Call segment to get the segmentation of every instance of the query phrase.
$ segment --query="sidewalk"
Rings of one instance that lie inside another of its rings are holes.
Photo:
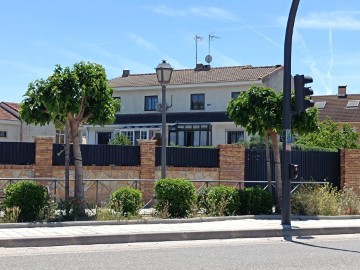
[[[30,223],[0,224],[0,247],[29,247],[71,245],[106,244],[140,242],[147,242],[193,240],[220,239],[245,238],[272,237],[302,237],[316,235],[349,234],[360,233],[360,216],[320,217],[312,217],[296,216],[292,217],[291,226],[281,226],[281,216],[242,216],[238,217],[205,218],[185,219],[159,220],[124,221],[120,222],[113,221],[103,222],[73,222],[51,223]]]

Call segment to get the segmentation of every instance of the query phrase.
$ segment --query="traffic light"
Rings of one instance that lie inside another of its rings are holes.
[[[307,97],[313,95],[313,91],[311,87],[307,87],[306,84],[310,83],[314,82],[313,81],[312,77],[308,76],[300,75],[296,75],[294,76],[295,96],[295,112],[299,113],[301,112],[305,112],[307,108],[313,107],[314,106],[314,102]]]
[[[296,164],[290,164],[289,173],[289,178],[293,180],[297,179],[299,174],[299,166]]]

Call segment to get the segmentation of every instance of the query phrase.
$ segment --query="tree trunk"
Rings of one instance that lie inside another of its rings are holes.
[[[275,169],[275,204],[276,212],[279,213],[281,208],[280,209],[282,195],[281,176],[281,170],[280,153],[278,145],[277,133],[275,132],[271,132],[271,137],[273,148],[274,157]]]
[[[68,201],[70,195],[69,192],[69,165],[70,161],[69,154],[70,150],[69,137],[69,121],[67,120],[65,124],[65,178],[65,200]]]
[[[270,158],[269,141],[269,133],[267,132],[266,131],[264,139],[265,141],[266,160],[266,167],[267,177],[268,187],[268,191],[272,193],[272,184],[271,177],[272,179]]]
[[[80,144],[80,134],[81,130],[79,130],[79,123],[75,120],[70,120],[70,126],[73,144],[73,149],[75,168],[75,184],[74,195],[76,206],[76,210],[79,217],[85,217],[85,202],[84,193],[83,172],[82,157],[81,153]]]

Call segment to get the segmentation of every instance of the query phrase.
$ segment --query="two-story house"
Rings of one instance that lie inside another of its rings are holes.
[[[0,142],[33,142],[36,136],[54,136],[54,142],[63,142],[64,134],[60,131],[56,131],[55,126],[52,124],[44,126],[34,125],[29,125],[20,119],[19,114],[20,104],[16,103],[8,102],[0,102]]]
[[[174,70],[170,82],[166,87],[167,105],[166,121],[168,145],[193,146],[207,146],[233,143],[246,140],[246,135],[243,129],[234,125],[228,118],[226,114],[226,108],[230,98],[236,98],[240,92],[248,90],[251,85],[270,87],[279,92],[283,87],[283,65],[255,67],[251,66],[211,67],[207,65],[198,64],[195,69]],[[161,113],[159,109],[161,102],[161,89],[155,72],[150,74],[131,74],[129,70],[124,70],[122,76],[109,80],[109,85],[115,89],[113,96],[121,100],[121,107],[116,115],[116,120],[114,124],[101,127],[88,125],[84,125],[84,131],[88,144],[107,144],[116,133],[123,133],[136,145],[138,139],[144,139],[159,138],[161,131]]]

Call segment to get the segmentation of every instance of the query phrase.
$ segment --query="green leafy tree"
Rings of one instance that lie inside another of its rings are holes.
[[[275,92],[273,89],[259,86],[251,86],[247,91],[241,92],[237,98],[230,101],[227,107],[227,113],[230,119],[237,125],[244,127],[248,133],[253,135],[257,134],[264,137],[266,150],[267,168],[267,173],[270,177],[270,166],[269,143],[270,138],[273,146],[275,167],[276,203],[277,207],[279,207],[281,193],[281,172],[280,155],[278,143],[278,135],[281,134],[282,128],[282,104],[283,94]],[[302,133],[311,131],[317,129],[317,109],[313,108],[299,115],[292,117],[292,122],[293,132]],[[271,191],[271,180],[268,176],[268,181],[269,191]],[[293,96],[292,99],[292,107],[294,107],[295,100]]]
[[[359,134],[355,131],[354,131],[352,125],[346,124],[341,127],[339,125],[332,121],[330,117],[327,117],[324,121],[320,123],[319,128],[314,132],[306,134],[301,136],[297,139],[296,144],[328,148],[337,149],[343,149],[347,148],[350,149],[359,148],[359,144],[358,142],[359,138]]]
[[[115,145],[132,145],[132,142],[130,140],[125,134],[122,133],[118,133],[114,136],[116,137],[112,140],[110,144]]]
[[[115,119],[115,115],[116,111],[119,106],[119,101],[112,97],[113,89],[108,86],[105,70],[101,65],[95,63],[85,62],[75,63],[72,68],[68,67],[63,68],[59,65],[56,65],[54,73],[45,80],[40,79],[30,83],[24,99],[21,105],[20,114],[21,118],[27,123],[43,125],[48,124],[52,121],[59,126],[63,126],[68,119],[70,129],[69,132],[73,144],[75,167],[75,187],[74,196],[77,203],[80,215],[85,215],[85,209],[83,175],[82,158],[80,147],[81,137],[81,130],[84,123],[96,125],[101,125],[113,123]]]

